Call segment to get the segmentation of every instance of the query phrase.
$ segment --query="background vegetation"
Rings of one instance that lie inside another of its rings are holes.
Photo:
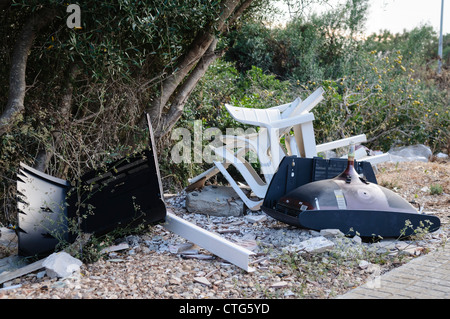
[[[13,221],[16,215],[15,182],[20,160],[59,178],[71,180],[97,165],[114,157],[127,155],[149,145],[143,113],[150,112],[156,137],[163,141],[181,115],[185,103],[198,81],[212,62],[223,54],[224,46],[217,46],[221,37],[250,17],[258,17],[260,11],[267,10],[268,0],[223,0],[219,1],[177,0],[148,0],[84,1],[80,3],[81,27],[70,29],[66,23],[68,2],[59,0],[0,0],[0,32],[3,36],[0,45],[0,72],[6,76],[0,77],[0,201],[3,220]]]
[[[449,53],[450,35],[444,35],[444,70],[437,75],[437,57],[438,36],[429,25],[420,26],[412,30],[397,34],[381,31],[366,38],[362,36],[368,1],[349,1],[339,7],[335,7],[324,14],[305,17],[300,15],[288,22],[285,27],[273,27],[260,21],[250,21],[229,36],[230,47],[224,57],[211,66],[189,100],[179,125],[192,129],[193,119],[202,119],[204,127],[217,127],[224,133],[226,127],[246,127],[231,120],[223,105],[229,103],[237,106],[263,108],[291,102],[298,96],[305,98],[321,85],[325,90],[325,100],[313,109],[315,117],[314,125],[317,143],[321,143],[354,135],[365,133],[368,138],[367,146],[372,149],[386,151],[393,147],[420,143],[428,145],[434,153],[441,152],[449,153],[450,147],[449,117],[450,93]],[[177,183],[182,185],[189,177],[211,166],[190,164],[182,166]],[[177,165],[169,167],[172,173],[181,167]]]
[[[194,121],[201,120],[203,129],[215,127],[224,132],[227,127],[240,127],[224,110],[224,103],[248,107],[268,107],[290,102],[298,96],[304,98],[321,85],[326,91],[325,100],[314,109],[316,140],[320,143],[364,132],[368,137],[368,147],[385,151],[396,145],[427,144],[435,152],[449,152],[450,34],[444,37],[444,69],[437,75],[437,34],[427,25],[397,35],[385,31],[363,38],[362,33],[368,6],[368,0],[350,0],[341,6],[331,8],[323,15],[303,16],[300,11],[283,27],[268,23],[273,1],[203,1],[151,0],[84,1],[82,5],[82,29],[69,29],[66,25],[66,2],[54,0],[1,1],[0,5],[0,33],[4,35],[0,47],[1,64],[0,109],[1,119],[6,118],[8,109],[16,107],[18,111],[6,121],[0,121],[0,222],[14,224],[16,215],[15,184],[18,165],[22,161],[55,176],[71,180],[102,162],[137,151],[148,145],[148,135],[142,121],[144,111],[150,112],[158,140],[158,150],[163,179],[166,187],[174,189],[185,186],[188,178],[208,168],[208,164],[173,163],[170,159],[170,150],[177,140],[169,138],[172,129],[178,127],[193,129]],[[13,85],[14,68],[21,61],[26,67],[25,77],[17,86]],[[11,88],[22,87],[22,105],[13,104]],[[304,4],[315,1],[296,1]]]

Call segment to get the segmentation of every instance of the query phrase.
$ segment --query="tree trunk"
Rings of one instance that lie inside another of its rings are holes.
[[[52,133],[53,137],[53,147],[46,147],[44,144],[39,151],[35,159],[34,168],[40,171],[45,172],[47,169],[51,158],[60,144],[61,140],[61,131],[66,129],[71,123],[70,119],[71,115],[72,102],[73,92],[73,82],[77,76],[80,72],[80,67],[76,64],[72,64],[69,68],[66,74],[65,80],[62,86],[62,95],[60,105],[60,111],[58,112],[61,116],[61,120],[63,120],[59,122],[59,131],[55,131]]]
[[[155,136],[161,136],[165,126],[173,127],[173,124],[161,119],[163,110],[171,98],[175,100],[176,105],[174,111],[168,111],[178,114],[180,108],[182,109],[193,88],[205,71],[206,71],[207,65],[202,74],[201,73],[202,65],[196,70],[197,74],[190,78],[189,83],[177,90],[189,73],[198,63],[216,39],[215,33],[223,31],[227,21],[233,13],[240,2],[237,0],[228,0],[223,3],[222,11],[220,15],[213,25],[209,29],[197,35],[187,53],[181,58],[176,71],[162,82],[160,96],[154,99],[147,111],[150,113],[155,131]],[[176,118],[176,115],[171,115],[165,119]],[[178,99],[177,94],[182,94]],[[197,75],[197,80],[194,79]],[[212,63],[213,59],[208,65]]]
[[[182,58],[181,62],[177,66],[177,70],[163,81],[161,87],[160,97],[154,99],[153,103],[151,104],[149,112],[153,121],[157,121],[155,127],[159,128],[159,122],[163,109],[177,88],[200,58],[201,58],[214,39],[214,35],[210,33],[200,33],[194,40],[194,41],[186,55]]]
[[[5,109],[0,117],[0,135],[6,132],[18,114],[20,114],[24,109],[24,102],[26,86],[26,68],[27,60],[31,47],[38,32],[52,20],[56,15],[56,10],[52,9],[43,9],[33,16],[23,28],[16,42],[12,53],[9,83],[9,94],[7,104]]]
[[[162,116],[161,123],[161,128],[155,138],[160,138],[169,133],[181,116],[185,105],[194,88],[205,73],[210,65],[218,58],[223,55],[224,51],[218,53],[214,52],[217,42],[216,38],[211,44],[205,54],[200,60],[193,71],[189,75],[178,90],[168,112]]]

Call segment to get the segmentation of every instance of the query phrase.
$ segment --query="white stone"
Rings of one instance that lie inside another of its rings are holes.
[[[295,293],[290,290],[286,290],[284,294],[285,297],[294,296],[295,296]]]
[[[352,238],[352,241],[357,244],[361,244],[362,242],[362,241],[361,237],[360,237],[356,235]]]
[[[258,223],[266,220],[267,219],[266,215],[246,215],[245,218],[248,222],[253,223]]]
[[[216,216],[242,216],[244,211],[244,204],[243,202],[231,187],[221,186],[206,186],[200,192],[196,191],[187,194],[186,199],[186,208],[188,212]]]
[[[130,246],[126,243],[119,243],[121,244],[111,246],[104,248],[100,251],[101,254],[113,252],[121,250],[128,249],[129,247]]]
[[[210,286],[211,284],[207,278],[203,277],[196,277],[193,279],[197,282],[207,286]]]
[[[42,266],[46,268],[47,275],[51,278],[59,277],[64,278],[70,276],[74,272],[79,271],[82,264],[82,262],[76,258],[72,257],[72,256],[65,252],[57,252],[59,253],[54,253],[47,257],[43,262]]]
[[[273,288],[277,288],[275,289],[287,287],[288,285],[288,283],[284,281],[280,281],[275,283],[274,283],[270,286]]]
[[[422,192],[429,192],[430,190],[431,189],[427,186],[425,186],[420,189]]]
[[[7,227],[0,227],[0,241],[2,242],[9,243],[7,242],[17,241],[17,236],[14,230],[6,228]]]
[[[333,248],[335,244],[331,241],[322,236],[318,236],[301,242],[301,243],[297,245],[298,249],[298,250],[302,250],[311,253],[319,253],[324,252]]]
[[[320,235],[326,237],[340,237],[345,235],[338,229],[323,229],[320,231]]]
[[[359,263],[359,268],[364,269],[369,268],[367,267],[371,264],[369,262],[365,260],[361,260]]]

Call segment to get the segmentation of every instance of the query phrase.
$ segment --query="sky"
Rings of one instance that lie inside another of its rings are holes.
[[[424,24],[430,24],[438,34],[440,30],[441,8],[441,0],[370,0],[369,16],[366,25],[367,33],[377,32],[381,29],[387,29],[393,33],[401,33],[404,29],[409,30]],[[450,0],[444,0],[444,5],[443,34],[450,33]]]
[[[440,31],[441,9],[441,0],[370,0],[369,3],[370,4],[368,18],[366,24],[366,34],[377,33],[382,29],[386,29],[393,33],[402,33],[405,29],[409,31],[424,24],[431,25],[438,35]],[[443,34],[450,34],[450,0],[444,0]],[[332,6],[346,1],[344,0],[328,0],[326,4],[314,5],[308,9],[319,13],[328,10]],[[286,10],[284,5],[281,4],[280,6]]]

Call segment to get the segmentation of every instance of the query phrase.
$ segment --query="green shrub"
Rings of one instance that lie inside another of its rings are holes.
[[[430,194],[433,195],[441,195],[443,192],[443,187],[439,184],[432,184],[430,187]]]

